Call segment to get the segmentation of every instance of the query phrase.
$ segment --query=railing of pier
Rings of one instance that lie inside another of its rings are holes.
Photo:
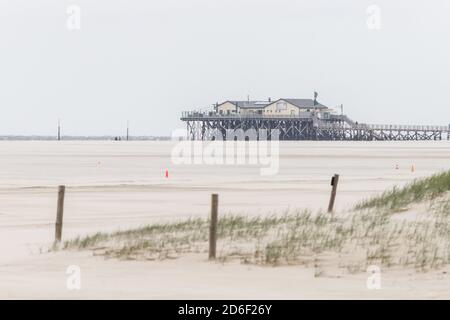
[[[323,123],[323,122],[318,125],[319,128],[328,129],[326,128],[333,129],[356,129],[365,130],[363,129],[370,130],[384,130],[407,131],[439,131],[446,132],[450,131],[450,128],[446,126],[414,125],[397,125],[375,124],[357,124],[349,126],[345,126],[341,123]]]

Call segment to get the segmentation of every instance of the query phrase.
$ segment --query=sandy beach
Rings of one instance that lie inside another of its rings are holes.
[[[312,270],[301,266],[269,267],[251,266],[234,263],[211,263],[204,256],[190,255],[179,259],[163,261],[120,261],[93,256],[88,252],[69,252],[45,253],[54,240],[57,185],[67,185],[64,216],[63,239],[104,231],[110,231],[195,216],[208,217],[210,205],[210,193],[219,193],[219,214],[266,215],[304,207],[316,211],[323,210],[328,204],[331,176],[336,173],[341,175],[336,205],[337,213],[353,207],[356,203],[395,185],[401,186],[415,179],[449,169],[450,141],[370,142],[280,142],[279,173],[263,177],[257,165],[175,165],[171,160],[171,150],[177,142],[129,142],[25,141],[21,142],[1,141],[0,146],[0,298],[141,298],[160,299],[191,298],[306,299],[315,298],[450,298],[450,268],[421,274],[399,269],[383,273],[383,289],[374,291],[366,288],[366,274],[349,275],[341,278],[314,278]],[[70,265],[79,265],[82,272],[82,290],[68,291],[66,269]]]

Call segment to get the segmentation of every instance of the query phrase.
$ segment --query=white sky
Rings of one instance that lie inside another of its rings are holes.
[[[169,135],[172,130],[184,126],[179,119],[182,110],[209,106],[214,102],[230,99],[246,99],[248,93],[252,99],[280,98],[312,98],[314,89],[319,92],[319,102],[332,107],[344,103],[344,111],[355,121],[373,123],[424,124],[447,125],[450,121],[450,0],[418,1],[313,0],[309,1],[276,0],[62,0],[0,0],[0,134],[54,134],[58,116],[62,119],[64,134],[73,135],[124,134],[127,118],[131,123],[132,135]],[[69,31],[66,26],[67,8],[71,3],[81,7],[81,30]],[[381,9],[381,31],[367,29],[366,23],[369,16],[366,12],[369,5],[378,5]]]

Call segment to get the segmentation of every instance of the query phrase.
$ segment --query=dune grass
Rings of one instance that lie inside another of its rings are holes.
[[[288,211],[279,215],[263,216],[252,216],[230,215],[221,216],[218,223],[218,261],[239,260],[243,263],[273,266],[291,264],[302,264],[315,267],[317,276],[338,270],[354,273],[365,270],[369,265],[375,264],[381,267],[410,267],[423,271],[450,264],[450,200],[449,191],[450,171],[422,180],[418,180],[403,188],[396,188],[387,192],[380,196],[361,203],[356,210],[349,213],[342,213],[333,218],[328,214],[320,212],[314,214],[307,210]],[[207,257],[209,228],[209,219],[191,218],[182,221],[149,225],[139,228],[108,233],[99,233],[85,237],[79,237],[65,242],[62,247],[67,250],[91,250],[97,255],[119,259],[155,260],[174,259],[188,253],[200,253]],[[392,212],[403,206],[433,198],[425,213],[411,221],[392,218]]]
[[[321,268],[325,266],[344,269],[353,272],[363,271],[368,265],[375,264],[386,267],[409,266],[422,270],[439,267],[450,262],[450,222],[449,215],[438,221],[391,221],[391,212],[369,210],[337,219],[332,219],[328,214],[320,213],[314,215],[307,211],[297,211],[286,213],[281,216],[259,217],[233,216],[225,216],[220,219],[218,231],[218,252],[220,261],[237,259],[244,263],[271,265],[302,264]],[[106,257],[121,259],[154,260],[173,259],[188,253],[203,253],[207,258],[209,221],[205,219],[190,219],[182,222],[145,226],[141,228],[111,233],[98,233],[87,237],[74,239],[64,243],[64,249],[87,249]]]
[[[395,187],[378,196],[363,201],[356,206],[356,209],[362,209],[386,207],[395,210],[409,205],[415,203],[429,199],[433,199],[442,195],[446,192],[450,191],[450,170],[422,179],[416,179],[411,183],[402,188]]]

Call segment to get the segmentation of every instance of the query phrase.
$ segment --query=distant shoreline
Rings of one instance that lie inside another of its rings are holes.
[[[114,141],[120,137],[120,141],[126,141],[126,137],[120,136],[63,136],[60,141]],[[16,135],[18,136],[9,135],[7,136],[0,136],[0,141],[58,141],[57,137],[51,136],[46,136],[34,135],[24,136]],[[171,140],[171,137],[159,136],[134,136],[129,138],[129,141],[166,141]]]

